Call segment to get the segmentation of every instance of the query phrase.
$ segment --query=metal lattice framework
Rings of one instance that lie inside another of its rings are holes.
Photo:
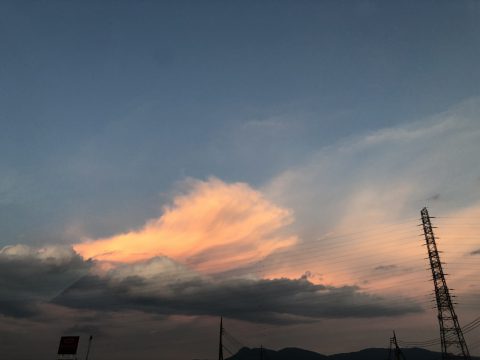
[[[433,228],[427,208],[426,207],[421,210],[421,216],[428,254],[434,284],[436,301],[438,313],[438,318],[440,329],[441,344],[442,360],[461,359],[470,359],[470,355],[452,302],[449,289],[447,285],[435,239]]]

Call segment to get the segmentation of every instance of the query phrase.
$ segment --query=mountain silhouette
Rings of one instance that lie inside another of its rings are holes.
[[[330,357],[315,352],[302,349],[298,348],[286,348],[277,351],[263,348],[263,359],[266,360],[328,360]],[[226,360],[257,360],[261,359],[261,348],[252,348],[252,349],[244,347],[238,351],[235,355]]]
[[[263,360],[384,360],[388,359],[389,352],[389,348],[370,348],[355,352],[330,355],[326,355],[298,348],[291,347],[282,349],[277,351],[263,348]],[[403,348],[402,350],[407,360],[441,360],[441,353],[435,352],[420,348]],[[225,360],[261,360],[261,348],[251,348],[243,347],[235,354]],[[472,357],[471,360],[480,360],[480,357]]]

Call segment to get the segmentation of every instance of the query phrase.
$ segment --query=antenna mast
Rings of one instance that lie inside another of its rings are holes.
[[[421,217],[432,274],[434,285],[440,330],[441,344],[442,360],[461,359],[470,359],[470,355],[451,299],[450,292],[447,285],[435,239],[433,228],[427,208],[425,206],[421,211]]]

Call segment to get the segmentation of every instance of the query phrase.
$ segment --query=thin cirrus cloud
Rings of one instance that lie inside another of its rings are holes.
[[[283,266],[282,273],[297,273],[307,270],[321,274],[324,281],[331,281],[336,284],[363,284],[367,279],[369,290],[397,292],[403,288],[395,285],[408,282],[417,288],[414,293],[422,294],[424,287],[420,280],[425,268],[424,258],[426,254],[419,236],[419,210],[429,204],[432,216],[442,216],[448,219],[434,219],[440,235],[440,245],[444,250],[447,261],[451,260],[450,269],[455,270],[456,288],[466,288],[468,282],[463,280],[476,269],[469,268],[458,258],[478,249],[478,227],[469,226],[480,214],[479,159],[480,129],[478,119],[480,108],[480,98],[472,98],[444,112],[428,118],[397,127],[382,129],[342,141],[320,150],[303,163],[284,171],[264,186],[263,191],[276,203],[293,210],[298,220],[292,226],[303,242],[290,251],[276,256],[273,260]],[[372,273],[371,269],[391,263],[401,264],[405,267]],[[275,275],[280,268],[274,267]],[[288,261],[294,257],[299,261]]]
[[[130,263],[149,259],[156,256],[166,256],[206,272],[219,272],[250,263],[261,259],[277,250],[290,247],[297,242],[296,236],[289,234],[286,229],[294,220],[291,212],[270,202],[262,194],[243,183],[228,184],[216,178],[211,178],[205,181],[190,180],[188,193],[174,197],[173,204],[164,208],[163,216],[149,221],[140,229],[102,239],[93,239],[74,245],[74,249],[85,258],[90,258],[100,261],[112,263]]]

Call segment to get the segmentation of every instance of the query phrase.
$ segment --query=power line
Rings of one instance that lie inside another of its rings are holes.
[[[431,338],[433,339],[429,339],[422,341],[404,341],[400,340],[399,342],[404,345],[414,345],[412,346],[419,345],[417,346],[426,345],[433,345],[438,344],[441,342],[440,338]],[[472,321],[467,324],[463,327],[463,333],[468,333],[477,328],[480,326],[480,317],[477,317]],[[450,334],[449,337],[454,336],[453,334]]]

